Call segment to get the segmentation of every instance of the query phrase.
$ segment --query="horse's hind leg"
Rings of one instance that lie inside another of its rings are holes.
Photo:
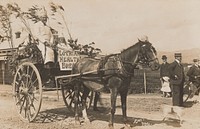
[[[99,109],[97,107],[97,102],[99,101],[100,97],[100,92],[95,92],[94,102],[93,109],[95,111],[99,111]]]
[[[86,87],[84,85],[84,89],[82,97],[82,103],[83,107],[82,111],[82,115],[85,121],[86,122],[90,122],[89,118],[88,120],[87,112],[86,109],[87,111],[87,107],[86,103],[87,101],[86,100],[89,94],[90,90]]]
[[[74,85],[74,96],[75,94],[74,98],[75,106],[74,105],[75,111],[75,122],[76,124],[80,124],[79,116],[78,111],[78,100],[79,102],[78,98],[79,92],[79,87],[78,83]]]

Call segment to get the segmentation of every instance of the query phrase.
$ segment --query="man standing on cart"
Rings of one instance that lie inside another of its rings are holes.
[[[193,96],[194,94],[199,95],[199,91],[196,89],[200,87],[200,68],[199,64],[200,60],[198,59],[193,59],[194,64],[191,66],[187,73],[187,75],[189,78],[190,83],[191,81],[192,89],[194,93]]]

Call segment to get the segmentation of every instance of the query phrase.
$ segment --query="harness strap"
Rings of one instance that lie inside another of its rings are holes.
[[[97,70],[98,72],[97,73],[101,75],[105,75],[104,74],[106,70],[105,69],[105,65],[110,57],[117,55],[118,54],[111,54],[109,55],[108,55],[102,58],[101,59],[98,66]]]
[[[134,75],[134,73],[131,73],[127,71],[124,67],[123,63],[119,55],[120,54],[112,54],[110,55],[109,55],[103,58],[102,59],[99,63],[98,69],[97,71],[99,72],[97,72],[102,79],[105,75],[105,71],[113,70],[117,70],[117,72],[111,75],[116,76],[117,76],[121,78],[131,76],[129,75]],[[116,64],[117,62],[117,68],[106,69],[105,66],[108,61],[108,59],[111,57],[117,58],[115,61]],[[132,63],[128,63],[131,65],[132,67]]]
[[[45,44],[45,48],[44,59],[44,63],[46,59],[47,47]]]
[[[132,75],[134,75],[134,73],[129,72],[124,68],[124,64],[123,63],[129,64],[129,65],[133,66],[134,65],[138,65],[136,64],[137,63],[133,64],[130,62],[122,61],[120,57],[118,57],[120,61],[120,63],[122,67],[121,66],[123,73],[124,73],[126,77]]]

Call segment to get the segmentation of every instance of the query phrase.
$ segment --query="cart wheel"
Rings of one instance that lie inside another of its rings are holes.
[[[61,85],[62,94],[64,102],[67,107],[70,111],[74,111],[74,104],[75,106],[74,101],[75,94],[74,91],[74,86],[70,83],[67,85]],[[87,98],[86,105],[87,103],[87,108],[90,108],[92,103],[93,97],[94,96],[93,91],[91,91],[88,96]],[[78,97],[78,107],[81,109],[78,111],[81,111],[82,107],[81,99],[82,97],[82,93],[83,95],[82,91],[80,91]]]
[[[40,110],[42,101],[42,83],[40,75],[38,70],[34,64],[29,62],[25,62],[20,65],[19,66],[14,77],[13,86],[13,96],[15,103],[15,105],[21,119],[24,121],[32,122],[36,117]]]
[[[183,91],[184,89],[183,94],[183,102],[186,102],[188,99],[193,97],[192,92],[190,89],[190,85],[189,84],[185,84],[184,87]]]

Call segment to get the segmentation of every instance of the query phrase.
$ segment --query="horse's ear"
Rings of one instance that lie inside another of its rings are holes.
[[[141,41],[138,37],[138,41],[141,42]]]

